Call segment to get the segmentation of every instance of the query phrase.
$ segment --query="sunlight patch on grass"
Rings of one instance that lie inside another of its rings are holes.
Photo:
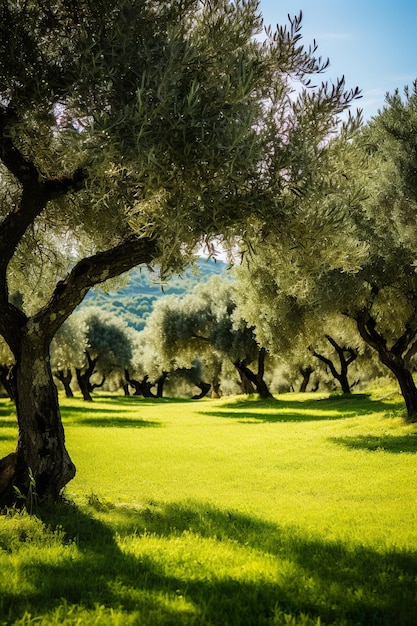
[[[310,532],[317,530],[331,540],[346,539],[372,545],[412,545],[417,542],[416,515],[416,488],[417,474],[414,445],[416,429],[391,414],[391,409],[366,397],[353,398],[337,397],[338,410],[347,403],[350,409],[336,418],[330,399],[309,394],[301,399],[296,395],[291,409],[292,395],[259,403],[251,399],[164,403],[143,403],[133,398],[126,404],[129,416],[150,424],[148,428],[109,428],[92,428],[70,422],[67,427],[68,447],[78,469],[77,477],[68,487],[68,496],[79,498],[92,491],[101,498],[136,504],[154,499],[166,502],[197,500],[255,515],[278,523],[301,527]],[[233,418],[232,410],[243,411],[248,418],[255,413],[253,421],[242,422]],[[407,454],[393,453],[396,443],[407,447]],[[384,449],[372,449],[376,440],[384,441]],[[310,404],[309,414],[296,412]],[[299,418],[287,420],[288,413]],[[120,406],[114,400],[112,408]]]
[[[12,512],[0,520],[0,624],[115,624],[195,626],[233,625],[366,626],[370,624],[414,626],[417,608],[415,590],[417,575],[417,428],[404,422],[397,394],[346,397],[310,394],[290,394],[264,401],[244,397],[197,401],[148,401],[99,395],[93,404],[61,399],[68,449],[77,467],[77,475],[65,492],[72,505],[39,509],[39,519]],[[11,407],[0,404],[0,450],[10,451],[10,441],[2,433],[16,434]]]

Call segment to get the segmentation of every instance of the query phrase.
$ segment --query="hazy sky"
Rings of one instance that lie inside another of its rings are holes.
[[[358,86],[362,91],[362,97],[355,106],[362,108],[365,120],[375,114],[384,104],[384,99],[387,92],[392,93],[397,86],[402,91],[405,85],[410,84],[417,78],[417,0],[260,0],[260,6],[265,23],[273,25],[288,23],[287,14],[293,16],[303,10],[303,40],[307,45],[315,38],[318,45],[318,54],[330,60],[330,66],[322,78],[334,80],[344,74],[348,88]]]

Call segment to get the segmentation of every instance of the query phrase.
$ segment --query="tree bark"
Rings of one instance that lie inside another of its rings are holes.
[[[325,336],[328,341],[336,352],[339,359],[340,368],[340,372],[338,372],[332,360],[317,352],[313,349],[310,350],[314,356],[328,366],[332,375],[339,383],[342,389],[342,392],[346,394],[350,394],[351,390],[348,378],[348,367],[358,356],[357,350],[353,348],[344,346],[339,346],[335,340],[331,336],[326,334]]]
[[[201,399],[207,395],[211,388],[211,384],[207,383],[203,381],[198,382],[200,383],[195,383],[196,386],[201,390],[200,394],[195,394],[197,395],[192,396],[192,399]]]
[[[19,430],[18,441],[13,472],[8,465],[9,478],[7,482],[3,481],[3,487],[0,493],[0,506],[15,504],[20,495],[21,505],[28,505],[29,493],[32,498],[57,500],[65,486],[75,475],[75,467],[70,458],[65,446],[65,439],[58,401],[58,396],[50,367],[49,350],[49,342],[41,334],[27,332],[22,339],[20,352],[13,371],[16,394],[16,408]]]
[[[157,394],[156,394],[158,398],[162,398],[163,396],[163,390],[166,379],[167,381],[168,376],[168,372],[164,371],[161,375],[157,380]]]
[[[311,366],[307,366],[305,367],[300,367],[300,372],[303,377],[303,379],[300,386],[300,393],[305,393],[311,376],[314,370]]]
[[[260,396],[262,398],[266,398],[273,397],[264,379],[264,373],[266,352],[265,348],[260,348],[258,356],[258,370],[256,374],[248,367],[244,359],[242,360],[238,360],[233,363],[238,370],[241,378],[243,384],[245,377],[255,387],[256,391]]]
[[[218,376],[217,376],[213,378],[211,387],[212,389],[211,396],[213,399],[217,399],[221,397],[221,387],[220,380]]]
[[[91,357],[88,351],[86,351],[85,354],[87,361],[87,366],[83,370],[80,368],[76,368],[76,375],[78,384],[84,400],[90,402],[94,401],[91,395],[93,388],[90,382],[90,379],[94,372],[98,357],[94,358]]]
[[[397,380],[403,397],[405,402],[407,413],[407,421],[410,423],[417,423],[417,389],[410,366],[410,359],[416,352],[416,342],[417,328],[409,324],[402,336],[400,336],[391,348],[388,347],[386,339],[376,330],[376,321],[372,316],[369,310],[365,308],[355,312],[353,318],[356,321],[359,333],[365,342],[377,352],[380,360],[385,366],[389,368]]]
[[[78,384],[84,400],[91,402],[93,401],[91,394],[94,390],[94,389],[102,387],[105,382],[106,378],[104,374],[100,383],[91,383],[91,378],[95,372],[95,367],[99,358],[99,357],[92,358],[87,350],[85,354],[87,361],[87,366],[82,372],[81,368],[76,368],[76,375]]]
[[[13,366],[7,365],[0,365],[0,380],[7,394],[11,400],[14,400],[14,392],[13,385],[11,381],[11,375]]]
[[[255,393],[255,387],[244,371],[235,363],[234,364],[239,374],[240,379],[241,383],[242,393],[250,395]]]
[[[145,398],[155,398],[157,397],[151,390],[155,385],[149,381],[149,376],[147,375],[140,381],[131,378],[128,370],[125,370],[125,376],[127,381],[135,390],[133,395],[138,396],[142,396]]]
[[[55,371],[56,378],[61,382],[64,387],[64,390],[67,398],[73,398],[74,396],[73,392],[70,385],[72,380],[72,373],[70,368],[67,368],[66,371],[62,370]]]

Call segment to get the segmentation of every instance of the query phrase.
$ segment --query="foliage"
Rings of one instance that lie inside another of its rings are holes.
[[[85,356],[85,352],[88,348],[88,342],[86,320],[74,315],[68,318],[55,335],[51,345],[51,360],[53,371],[62,370],[67,368],[80,367],[84,366]]]
[[[415,85],[413,91],[406,91],[404,102],[397,93],[387,99],[387,107],[365,127],[351,135],[342,133],[323,146],[316,170],[310,180],[310,187],[305,189],[298,199],[294,219],[293,237],[284,240],[280,226],[259,234],[249,272],[241,291],[247,319],[253,320],[257,301],[266,302],[259,315],[258,332],[262,340],[262,332],[270,338],[274,329],[278,329],[277,341],[285,345],[285,340],[293,337],[292,326],[299,333],[304,332],[305,317],[320,320],[334,314],[342,314],[354,320],[361,337],[377,354],[382,365],[387,367],[398,380],[408,410],[408,419],[415,420],[417,415],[417,390],[412,378],[413,358],[417,348],[415,303],[417,296],[417,275],[415,271],[415,242],[412,237],[416,199],[413,195],[412,179],[417,95]],[[397,115],[402,121],[403,133],[396,122]]]
[[[92,358],[97,360],[97,368],[101,373],[105,375],[116,369],[124,369],[129,366],[132,358],[132,334],[122,320],[116,316],[105,312],[99,307],[92,306],[84,308],[75,314],[75,324],[85,326],[85,341],[86,349]]]
[[[222,361],[229,360],[243,377],[249,376],[250,383],[263,383],[263,370],[265,353],[256,341],[253,328],[235,312],[234,289],[232,282],[219,276],[214,276],[208,281],[196,286],[192,292],[182,297],[168,296],[157,303],[145,329],[147,340],[153,345],[153,351],[160,355],[164,369],[169,370],[178,367],[189,367],[196,356],[206,364],[205,370],[218,380],[222,367]],[[256,375],[248,368],[254,361],[259,363],[260,381],[250,379]]]

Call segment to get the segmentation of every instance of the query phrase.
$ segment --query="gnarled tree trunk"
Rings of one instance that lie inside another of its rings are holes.
[[[158,398],[162,398],[163,396],[163,391],[164,385],[168,377],[168,372],[164,371],[161,375],[157,380],[156,385],[157,383],[157,394],[156,394]]]
[[[65,392],[67,398],[73,398],[74,396],[73,392],[70,385],[72,380],[72,373],[70,367],[65,370],[59,370],[54,373],[56,377],[62,384],[64,388]]]
[[[58,499],[63,488],[75,476],[75,467],[67,453],[57,394],[50,366],[49,349],[53,336],[65,320],[82,300],[90,287],[122,273],[141,263],[151,263],[156,254],[156,245],[154,241],[140,239],[132,235],[113,248],[83,259],[77,263],[63,281],[58,282],[49,302],[36,314],[30,318],[7,301],[4,257],[0,256],[0,332],[7,342],[15,358],[12,382],[14,391],[19,430],[17,451],[0,460],[0,508],[17,503],[19,499],[15,486],[26,499],[31,489],[32,476],[38,498]],[[13,242],[10,236],[2,238],[0,229],[0,251],[8,249]],[[10,221],[19,218],[18,214],[10,214]],[[19,221],[19,228],[24,231],[23,227]]]
[[[351,394],[351,387],[348,378],[348,366],[358,357],[358,352],[355,348],[343,346],[339,346],[335,340],[330,335],[326,334],[325,336],[328,341],[336,352],[339,360],[340,367],[340,371],[338,372],[332,360],[317,352],[313,348],[311,351],[313,355],[327,366],[328,366],[332,375],[339,383],[344,394]]]
[[[207,395],[211,388],[211,384],[202,381],[199,382],[194,384],[202,391],[200,393],[193,396],[192,395],[192,399],[201,399],[205,397]]]
[[[300,393],[305,393],[312,374],[314,370],[311,366],[307,366],[305,367],[300,367],[300,374],[301,374],[303,378],[299,389]]]
[[[42,499],[47,498],[57,500],[63,488],[75,476],[75,467],[70,458],[65,446],[65,439],[58,401],[58,397],[50,366],[49,353],[49,342],[35,332],[28,331],[22,338],[20,350],[13,373],[13,381],[19,432],[17,447],[12,466],[6,464],[7,480],[5,480],[5,471],[0,478],[0,505],[9,505],[16,502],[16,493],[22,494],[22,505],[30,490],[30,482],[33,478],[32,494]]]
[[[255,374],[248,366],[245,360],[238,360],[233,363],[239,372],[243,385],[246,379],[255,387],[256,391],[260,396],[262,398],[266,398],[273,397],[264,379],[265,363],[266,352],[265,348],[260,348],[258,356],[258,368]]]
[[[98,361],[98,357],[92,358],[87,350],[85,354],[87,361],[87,365],[83,370],[80,368],[76,368],[76,375],[78,384],[84,400],[87,401],[92,402],[93,400],[91,393],[95,387],[95,386],[91,384],[90,380],[95,371],[95,367]],[[104,379],[102,383],[104,385]]]
[[[365,308],[356,312],[354,318],[356,321],[359,333],[366,343],[376,350],[380,360],[393,373],[397,380],[403,397],[405,402],[407,413],[407,422],[412,423],[417,423],[417,389],[410,366],[410,359],[417,353],[417,326],[412,324],[408,324],[402,336],[389,348],[386,340],[376,329],[376,321],[372,316],[369,310]]]

